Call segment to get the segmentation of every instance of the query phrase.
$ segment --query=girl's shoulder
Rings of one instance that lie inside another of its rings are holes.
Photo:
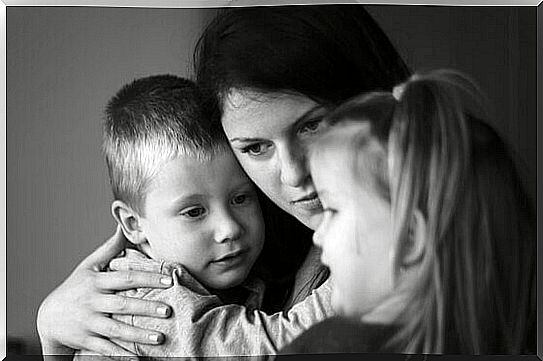
[[[386,349],[385,344],[393,337],[396,330],[395,326],[362,323],[358,321],[336,316],[327,319],[311,327],[283,349],[279,352],[282,354],[326,353],[333,353],[337,352],[346,353],[352,353],[393,352],[395,351]]]

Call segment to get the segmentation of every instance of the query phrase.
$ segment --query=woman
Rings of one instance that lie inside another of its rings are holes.
[[[308,6],[230,9],[219,13],[202,35],[195,53],[197,81],[207,93],[212,118],[221,124],[240,163],[249,176],[271,201],[263,204],[269,234],[259,268],[266,270],[270,285],[266,307],[268,311],[287,310],[294,304],[304,299],[327,279],[327,271],[320,263],[318,250],[311,246],[311,233],[299,223],[313,231],[319,223],[321,206],[307,169],[304,143],[320,130],[323,114],[338,103],[359,93],[371,90],[389,90],[408,76],[407,67],[379,27],[360,5],[342,6]],[[136,314],[154,317],[168,317],[167,305],[124,298],[112,294],[117,290],[139,287],[169,287],[167,278],[161,284],[162,275],[135,271],[101,272],[113,257],[124,248],[125,241],[116,235],[79,265],[66,281],[43,301],[38,317],[38,327],[45,354],[56,354],[83,348],[103,354],[127,354],[124,350],[107,339],[115,339],[146,344],[159,343],[164,336],[150,330],[140,330],[108,318],[107,314]]]

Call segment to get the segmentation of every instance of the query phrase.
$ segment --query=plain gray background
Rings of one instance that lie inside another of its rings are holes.
[[[25,341],[27,354],[39,352],[35,322],[37,309],[42,299],[67,276],[80,261],[113,232],[115,226],[108,210],[111,198],[106,169],[100,152],[101,134],[101,113],[106,102],[121,86],[137,77],[162,73],[190,76],[192,50],[199,33],[215,11],[209,9],[61,8],[7,7],[7,335]],[[485,7],[377,6],[367,6],[414,71],[445,67],[460,69],[473,76],[488,94],[495,110],[494,124],[518,152],[524,165],[530,192],[535,196],[536,145],[536,8]]]

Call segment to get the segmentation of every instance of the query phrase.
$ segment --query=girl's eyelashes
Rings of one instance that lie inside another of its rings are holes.
[[[191,207],[180,212],[180,215],[186,217],[186,218],[195,219],[200,218],[206,214],[207,210],[203,207]]]

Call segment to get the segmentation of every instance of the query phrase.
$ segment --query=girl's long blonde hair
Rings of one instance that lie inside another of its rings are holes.
[[[414,77],[405,83],[398,101],[390,94],[378,93],[359,97],[342,105],[329,116],[330,123],[358,119],[370,122],[375,136],[388,145],[389,177],[388,183],[394,223],[394,234],[397,240],[396,270],[400,271],[403,255],[407,252],[414,212],[421,211],[426,221],[424,252],[418,264],[419,276],[410,287],[405,309],[397,320],[399,331],[392,342],[401,353],[514,354],[535,352],[536,302],[535,286],[536,274],[536,250],[535,213],[518,174],[512,153],[500,136],[485,122],[484,99],[476,85],[467,77],[455,71],[441,70]]]

